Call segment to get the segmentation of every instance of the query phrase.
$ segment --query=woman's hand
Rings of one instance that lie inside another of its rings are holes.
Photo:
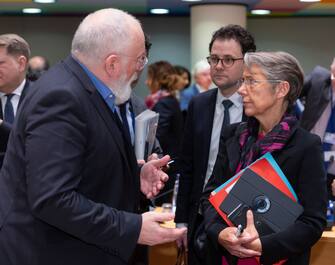
[[[235,227],[228,227],[224,229],[219,233],[218,242],[231,254],[238,257],[243,258],[258,256],[260,257],[262,248],[258,233],[254,225],[254,222],[252,212],[249,210],[247,213],[247,226],[239,237],[237,234],[238,229]]]
[[[251,249],[260,253],[262,252],[262,247],[258,232],[255,227],[254,222],[253,214],[251,210],[248,210],[247,213],[247,227],[246,227],[241,235],[241,237],[248,236],[248,238],[255,238],[254,240],[246,243],[244,245],[246,248]]]

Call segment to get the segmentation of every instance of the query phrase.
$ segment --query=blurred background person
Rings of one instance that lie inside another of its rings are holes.
[[[335,198],[331,191],[331,184],[335,177],[335,57],[330,67],[330,70],[320,66],[316,66],[310,74],[306,78],[301,95],[302,101],[305,102],[304,109],[301,118],[301,127],[319,136],[323,143],[324,157],[326,158],[325,165],[327,172],[327,186],[329,198],[334,200]]]
[[[209,51],[210,55],[207,58],[210,65],[210,73],[213,81],[217,88],[211,89],[194,97],[190,102],[186,119],[181,150],[180,161],[180,171],[181,175],[179,185],[175,220],[178,226],[187,226],[187,234],[178,241],[179,246],[182,244],[188,248],[188,258],[191,265],[203,264],[204,254],[199,247],[198,241],[195,243],[195,234],[199,233],[203,234],[203,218],[200,206],[200,200],[204,188],[212,172],[217,155],[220,136],[228,124],[239,122],[244,119],[243,110],[242,98],[237,92],[239,82],[242,76],[243,70],[243,57],[245,53],[256,49],[254,39],[250,33],[242,27],[238,25],[227,25],[214,32],[209,45]]]
[[[177,65],[174,66],[176,72],[182,79],[182,81],[183,85],[182,90],[190,86],[191,82],[191,74],[188,69],[183,66]]]
[[[240,123],[227,127],[221,140],[218,155],[212,175],[205,189],[202,199],[206,231],[209,239],[207,261],[207,265],[237,264],[237,259],[241,259],[247,264],[259,264],[249,257],[260,256],[260,264],[273,264],[282,260],[287,260],[285,264],[305,265],[309,264],[310,250],[321,236],[326,223],[326,184],[325,171],[323,165],[321,141],[318,137],[301,128],[294,114],[290,114],[291,110],[302,89],[303,83],[303,72],[297,60],[290,54],[283,52],[260,52],[258,53],[247,53],[244,58],[245,67],[241,84],[238,92],[242,96],[245,114],[249,117],[247,122]],[[247,225],[240,237],[236,236],[236,227],[229,227],[218,214],[208,201],[209,193],[269,151],[284,173],[297,195],[298,201],[303,207],[304,211],[294,224],[279,232],[260,237],[253,223],[251,211],[247,214]],[[222,255],[229,261],[222,263]]]
[[[35,81],[45,72],[49,69],[49,65],[48,59],[42,56],[34,56],[29,59],[29,64],[27,76],[29,80],[34,81]]]
[[[206,91],[211,87],[212,81],[210,73],[210,67],[209,63],[205,60],[201,60],[196,63],[193,68],[192,73],[194,80],[194,84],[185,89],[186,90],[181,91],[180,96],[180,106],[182,111],[186,113],[189,103],[193,96]]]
[[[159,120],[156,135],[164,154],[169,154],[172,159],[176,159],[179,153],[183,122],[182,115],[178,102],[175,96],[180,78],[177,74],[173,66],[168,61],[158,61],[148,66],[148,74],[146,83],[151,91],[156,91],[156,99],[151,109],[159,114]],[[171,202],[172,198],[172,192],[177,172],[177,162],[169,170],[169,179],[161,193],[172,191],[166,196],[159,197],[155,200],[155,204],[159,205],[165,202]]]
[[[30,49],[29,45],[21,36],[14,34],[4,34],[0,36],[0,96],[1,100],[0,121],[0,167],[1,169],[7,145],[8,138],[19,106],[26,94],[30,88],[30,83],[26,78],[26,74],[28,66],[28,62],[30,55]]]

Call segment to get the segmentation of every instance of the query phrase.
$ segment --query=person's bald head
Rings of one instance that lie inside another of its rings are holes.
[[[96,61],[100,61],[112,53],[124,53],[130,44],[135,41],[139,41],[144,44],[144,35],[140,23],[136,18],[121,10],[109,8],[110,9],[102,9],[88,15],[80,24],[74,36],[72,43],[72,48],[71,52],[76,56],[92,62]]]

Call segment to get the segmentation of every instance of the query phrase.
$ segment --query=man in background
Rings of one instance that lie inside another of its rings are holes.
[[[140,23],[133,16],[116,9],[103,9],[88,15],[81,23],[75,33],[72,43],[71,55],[44,74],[35,84],[34,90],[24,101],[10,138],[4,166],[0,174],[0,250],[1,264],[54,265],[79,265],[104,264],[127,265],[137,244],[152,245],[173,241],[184,233],[183,229],[161,228],[160,223],[174,218],[173,214],[148,212],[138,215],[139,196],[141,192],[149,198],[155,196],[164,185],[167,175],[160,169],[169,161],[169,156],[146,163],[139,170],[133,149],[124,132],[123,124],[119,122],[117,108],[129,99],[131,92],[131,83],[137,78],[147,61],[144,43],[144,36]]]
[[[188,247],[189,261],[191,265],[203,264],[203,254],[194,242],[197,234],[205,231],[201,225],[203,219],[201,211],[199,207],[201,194],[212,172],[218,151],[220,136],[223,130],[227,125],[242,121],[243,109],[242,99],[237,92],[244,68],[243,59],[245,53],[255,51],[256,47],[253,38],[250,33],[240,26],[236,25],[230,25],[218,29],[213,35],[209,47],[210,54],[207,58],[210,67],[210,71],[212,79],[217,88],[207,91],[196,96],[192,99],[188,108],[187,116],[181,154],[180,168],[181,174],[178,195],[175,221],[179,227],[183,226],[187,226],[187,241],[185,236],[178,243],[182,243]]]
[[[180,105],[182,112],[186,112],[190,101],[194,96],[200,94],[198,93],[204,92],[208,90],[212,83],[212,81],[210,73],[210,67],[209,63],[205,60],[201,60],[196,63],[193,68],[192,72],[194,80],[194,84],[185,89],[181,91],[180,96]]]
[[[29,80],[34,81],[35,81],[45,72],[49,69],[49,64],[48,59],[42,56],[34,56],[30,58],[29,63],[28,73],[27,75]]]
[[[16,115],[18,111],[18,108],[30,87],[30,82],[25,78],[28,66],[28,62],[30,55],[30,48],[28,43],[21,37],[15,34],[4,34],[0,36],[0,96],[1,100],[0,121],[0,167],[1,169],[7,145],[8,138]]]
[[[305,103],[304,110],[301,117],[300,125],[307,130],[315,134],[319,135],[323,143],[323,147],[325,160],[325,165],[327,172],[327,184],[329,199],[335,199],[335,198],[331,190],[331,184],[335,178],[335,57],[330,67],[330,70],[320,66],[316,66],[312,71],[305,79],[304,87],[300,96]]]

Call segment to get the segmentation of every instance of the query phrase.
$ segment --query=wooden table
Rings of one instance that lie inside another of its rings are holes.
[[[311,256],[310,265],[334,265],[335,263],[335,226],[334,228],[333,226],[332,231],[327,231],[323,232],[322,238],[313,246]]]

